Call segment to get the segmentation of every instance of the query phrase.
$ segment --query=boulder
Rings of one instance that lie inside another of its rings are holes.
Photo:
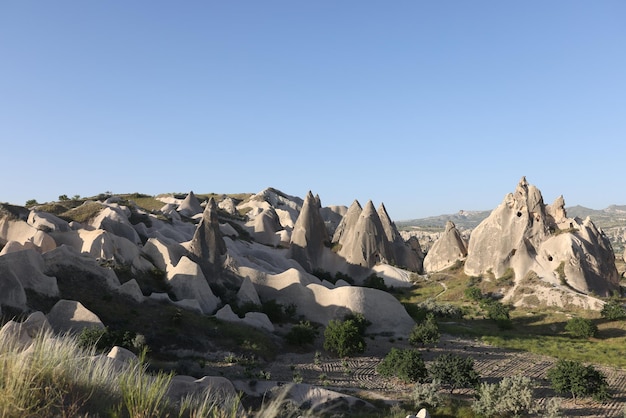
[[[325,250],[329,244],[329,239],[325,225],[320,213],[320,203],[309,191],[305,199],[301,210],[291,235],[291,239],[289,251],[287,256],[295,260],[304,267],[306,271],[311,272],[321,266]]]
[[[38,336],[53,331],[45,316],[42,312],[37,311],[30,314],[27,319],[20,323],[12,320],[8,321],[0,330],[0,339],[6,344],[6,340],[11,340],[13,347],[19,350],[26,350],[31,344],[33,339]]]
[[[424,268],[426,272],[437,272],[453,266],[457,261],[464,260],[467,255],[467,245],[453,222],[447,221],[444,233],[436,240],[424,259]]]
[[[155,266],[161,270],[165,271],[177,265],[180,259],[187,254],[187,250],[180,244],[174,240],[163,237],[158,238],[150,238],[143,247],[143,251],[152,261]]]
[[[46,212],[42,212],[37,210],[32,210],[29,214],[28,218],[27,223],[37,229],[46,232],[66,232],[70,230],[68,222],[52,214]]]
[[[32,244],[37,248],[39,252],[44,253],[55,248],[56,244],[52,238],[47,233],[36,228],[21,219],[10,216],[5,214],[3,217],[0,213],[0,244],[5,244],[10,241],[14,241],[24,245]]]
[[[94,218],[89,221],[89,225],[96,229],[103,229],[113,234],[127,239],[137,245],[141,243],[139,236],[130,222],[128,218],[130,213],[127,214],[123,209],[113,206],[105,206]]]
[[[431,416],[426,409],[422,408],[416,415],[416,418],[430,418]]]
[[[78,333],[86,328],[93,328],[104,329],[104,325],[97,315],[85,308],[80,302],[60,299],[53,307],[47,315],[47,318],[53,330],[57,333],[64,333],[69,332],[74,333]]]
[[[235,201],[231,198],[230,197],[226,197],[218,203],[218,207],[223,210],[227,213],[231,215],[233,215],[238,214]]]
[[[257,312],[250,312],[246,313],[245,317],[241,318],[232,311],[231,305],[226,305],[215,313],[216,318],[223,321],[228,322],[243,324],[256,328],[265,330],[272,333],[274,329],[273,325],[265,313]]]
[[[202,219],[199,224],[189,245],[189,251],[193,256],[193,260],[199,264],[206,278],[212,280],[222,272],[227,250],[226,245],[222,236],[219,226],[217,207],[215,200],[211,198],[205,208]]]
[[[189,259],[185,256],[181,258],[176,266],[169,267],[167,271],[167,278],[173,293],[178,299],[194,299],[198,301],[203,313],[208,314],[214,313],[221,300],[214,295],[199,265]]]
[[[138,362],[138,357],[134,353],[127,349],[118,346],[114,346],[107,355],[107,357],[116,361],[127,364],[132,364]]]
[[[63,245],[42,255],[46,266],[45,273],[48,275],[56,275],[61,270],[65,270],[69,269],[73,271],[80,272],[93,279],[99,280],[112,290],[119,288],[120,284],[115,272],[111,269],[100,266],[96,260],[87,254],[83,254],[79,253],[71,247],[66,245]]]
[[[278,232],[284,229],[280,222],[280,218],[273,207],[265,209],[246,224],[246,226],[250,232],[253,239],[260,243],[273,246],[280,244],[280,236],[277,235]]]
[[[182,215],[191,218],[194,216],[203,212],[203,209],[198,199],[191,190],[185,198],[180,204],[178,208],[178,212]]]
[[[45,296],[56,297],[60,294],[56,278],[43,274],[46,267],[43,256],[33,249],[28,249],[23,251],[13,252],[0,256],[0,281],[10,281],[17,280],[24,289],[30,289]]]
[[[16,241],[8,241],[5,245],[0,252],[0,256],[10,253],[15,252],[22,251],[28,249],[38,249],[32,242],[27,242],[23,244]]]
[[[142,292],[140,287],[135,279],[131,279],[120,286],[117,290],[118,293],[122,294],[127,296],[136,302],[139,303],[143,302],[145,298]]]
[[[258,305],[262,305],[257,292],[252,282],[249,277],[245,277],[243,281],[239,290],[236,296],[237,304],[242,305],[248,303]]]

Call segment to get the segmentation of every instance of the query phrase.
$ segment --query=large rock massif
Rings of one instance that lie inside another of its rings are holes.
[[[482,222],[473,231],[470,238],[464,272],[471,276],[483,276],[491,274],[497,278],[507,275],[510,270],[514,272],[515,286],[506,296],[523,305],[527,295],[557,305],[571,304],[597,308],[601,302],[585,295],[609,296],[619,289],[619,278],[611,245],[607,238],[593,223],[590,219],[568,218],[564,206],[564,200],[561,196],[551,205],[545,205],[540,190],[522,178],[514,193],[507,194],[502,203]],[[529,290],[526,282],[537,276],[544,287]],[[521,294],[515,290],[527,289]]]
[[[359,209],[354,225],[346,223],[347,207],[322,207],[319,197],[309,192],[304,200],[270,188],[243,200],[224,198],[218,203],[213,197],[203,202],[192,192],[184,196],[163,196],[158,198],[163,204],[160,210],[146,211],[132,201],[117,197],[90,200],[64,207],[60,202],[31,208],[3,205],[0,211],[0,305],[28,312],[30,292],[64,302],[52,314],[56,319],[61,311],[69,319],[74,306],[79,307],[83,317],[89,316],[79,294],[74,301],[57,284],[57,276],[90,281],[94,292],[117,295],[139,306],[147,300],[168,303],[227,321],[241,322],[267,331],[274,330],[266,315],[260,312],[250,312],[242,319],[234,313],[236,307],[248,304],[258,305],[273,299],[284,305],[294,305],[299,315],[323,324],[352,312],[362,314],[372,322],[371,332],[409,333],[414,322],[397,300],[385,292],[349,284],[342,280],[334,284],[314,276],[322,271],[329,277],[341,273],[359,283],[369,275],[379,272],[390,284],[410,285],[410,272],[380,263],[402,264],[414,271],[421,271],[421,250],[403,241],[383,205],[377,214],[370,201],[363,212]],[[331,249],[331,237],[340,227],[345,244],[343,252]],[[162,284],[139,282],[132,277],[153,276],[158,272]],[[64,325],[65,330],[79,327]]]

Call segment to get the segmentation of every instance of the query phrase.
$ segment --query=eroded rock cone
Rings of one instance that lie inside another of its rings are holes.
[[[309,272],[320,267],[325,247],[329,244],[329,239],[324,221],[320,213],[320,201],[309,191],[305,199],[301,210],[296,222],[292,233],[289,253],[289,257],[297,261]]]
[[[211,198],[204,209],[203,216],[197,228],[189,245],[189,250],[193,258],[200,266],[206,278],[210,281],[222,271],[227,249],[219,227],[218,212],[217,206],[215,200]]]
[[[426,272],[433,272],[440,271],[452,266],[459,260],[463,260],[467,255],[467,245],[453,222],[447,221],[444,233],[435,242],[427,254],[424,260],[424,268]]]

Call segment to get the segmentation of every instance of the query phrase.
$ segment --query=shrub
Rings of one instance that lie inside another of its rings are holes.
[[[560,394],[571,394],[573,399],[590,396],[599,401],[609,399],[608,388],[605,375],[590,365],[586,366],[579,362],[559,359],[553,368],[548,370],[547,375],[553,389]]]
[[[318,334],[317,328],[308,321],[301,321],[300,323],[293,326],[290,331],[286,334],[285,339],[289,344],[298,346],[302,346],[313,343]]]
[[[401,350],[393,348],[385,357],[381,363],[377,366],[376,371],[381,375],[385,377],[390,377],[394,376],[406,382],[421,382],[427,377],[427,371],[425,364],[419,351],[414,349],[407,349]]]
[[[25,202],[25,206],[28,207],[38,205],[38,203],[36,199],[30,199]]]
[[[425,301],[417,304],[418,309],[424,312],[429,313],[427,312],[433,313],[436,317],[445,318],[462,318],[463,312],[461,308],[452,304],[448,303],[439,303],[432,299],[428,299]]]
[[[470,388],[475,386],[479,383],[480,377],[474,369],[474,360],[470,357],[463,357],[451,353],[447,353],[437,357],[430,366],[429,371],[430,377],[439,381],[450,388],[451,393],[458,388]]]
[[[277,302],[273,299],[263,302],[261,307],[261,311],[267,315],[271,322],[276,323],[281,323],[286,321],[286,315],[284,311],[283,305]]]
[[[577,317],[569,320],[564,329],[574,337],[581,338],[589,338],[593,337],[597,334],[598,330],[597,326],[589,319]]]
[[[615,320],[622,319],[626,317],[626,310],[623,305],[618,302],[619,301],[611,300],[606,302],[601,312],[601,316],[606,319],[611,320]]]
[[[350,313],[344,316],[344,321],[350,320],[354,322],[358,329],[360,334],[364,337],[367,327],[371,325],[371,322],[365,318],[365,316],[361,313]]]
[[[484,299],[481,304],[482,308],[486,310],[488,318],[496,322],[498,326],[502,329],[508,329],[512,327],[512,323],[510,320],[510,306],[502,304],[501,302],[491,299]]]
[[[442,403],[442,399],[439,393],[441,389],[440,381],[434,380],[432,382],[426,383],[417,383],[414,388],[412,395],[412,399],[416,409],[425,408],[435,409]]]
[[[428,313],[425,320],[416,324],[413,328],[409,337],[409,342],[413,345],[435,344],[439,341],[440,337],[439,327],[438,326],[434,316],[432,313]]]
[[[473,403],[472,408],[477,414],[487,416],[512,416],[516,417],[525,416],[534,412],[533,401],[533,386],[532,381],[527,377],[518,375],[504,378],[498,383],[492,384],[482,383],[478,391],[478,400]]]
[[[365,287],[372,288],[381,290],[385,291],[389,290],[385,283],[383,278],[374,274],[372,274],[366,278],[363,283],[364,288]]]
[[[65,194],[58,196],[58,200],[61,201],[68,201],[70,200],[69,197]]]
[[[466,298],[470,299],[470,300],[478,302],[482,300],[483,299],[483,295],[480,289],[474,286],[469,286],[471,287],[466,288],[464,292]]]
[[[351,356],[355,354],[365,352],[366,344],[357,324],[351,319],[343,321],[335,320],[331,320],[324,331],[324,349],[334,353],[341,357]]]

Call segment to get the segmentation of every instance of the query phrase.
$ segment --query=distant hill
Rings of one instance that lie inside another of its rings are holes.
[[[410,220],[396,221],[396,226],[400,229],[410,229],[416,227],[423,229],[443,229],[447,221],[452,221],[460,229],[473,229],[492,212],[490,211],[466,211],[462,210],[454,214],[448,214]],[[571,217],[579,217],[583,219],[589,216],[595,225],[603,229],[626,226],[626,205],[612,205],[604,209],[597,210],[578,205],[566,208],[567,215]]]

